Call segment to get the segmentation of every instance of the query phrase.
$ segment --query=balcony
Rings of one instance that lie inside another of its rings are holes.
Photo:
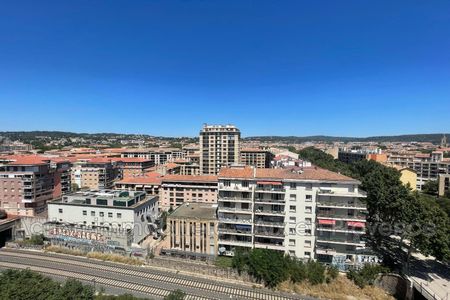
[[[256,186],[255,192],[268,193],[285,193],[286,190],[282,187],[278,187],[264,186],[258,186],[257,188]]]
[[[252,198],[234,197],[225,197],[219,196],[218,201],[221,202],[236,202],[253,203]]]
[[[255,214],[258,215],[285,215],[285,214],[284,210],[275,210],[265,209],[261,210],[257,209],[256,211],[255,209]]]
[[[365,245],[365,241],[360,238],[360,237],[342,236],[325,236],[317,235],[316,240],[317,242],[328,243],[342,244],[349,245],[357,245],[355,246]]]
[[[351,227],[341,226],[327,227],[323,227],[319,225],[315,228],[319,231],[328,232],[344,233],[361,234],[365,234],[365,232],[364,228],[360,229],[356,229]]]
[[[252,224],[252,222],[251,218],[243,218],[225,217],[219,217],[219,222],[223,223],[236,224]]]
[[[219,228],[218,230],[219,234],[237,235],[246,235],[251,236],[252,234],[251,228],[250,226],[250,230],[244,230],[229,228]]]
[[[274,231],[266,230],[259,228],[261,229],[256,229],[254,234],[255,236],[264,237],[276,237],[283,238],[284,240],[285,235],[284,230],[278,231]]]
[[[366,193],[361,191],[355,192],[344,192],[336,191],[329,189],[320,189],[319,191],[318,189],[317,195],[321,196],[340,197],[346,197],[363,198],[367,197],[367,194]]]
[[[219,206],[218,209],[219,212],[234,213],[238,213],[251,214],[252,212],[253,211],[249,208],[231,207],[223,207]]]
[[[360,201],[351,201],[353,200],[347,201],[333,201],[318,199],[317,202],[317,207],[341,208],[360,209],[364,210],[366,209],[366,205]]]
[[[344,220],[359,220],[363,221],[366,220],[366,214],[360,212],[356,214],[351,214],[333,211],[322,211],[319,209],[316,213],[317,218],[319,219],[323,218],[325,219]]]
[[[285,202],[284,198],[282,199],[275,199],[261,198],[257,198],[256,197],[255,202],[263,204],[277,204],[281,205],[286,203]]]
[[[219,242],[218,240],[219,245],[228,245],[235,246],[248,247],[252,247],[253,245],[250,237],[250,240],[244,240],[233,238],[219,238]]]

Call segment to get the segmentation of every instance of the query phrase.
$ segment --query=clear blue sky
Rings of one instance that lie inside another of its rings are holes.
[[[76,1],[12,1],[2,1],[0,11],[0,130],[58,130],[82,132],[117,132],[177,136],[196,136],[203,123],[233,123],[240,127],[244,136],[259,135],[316,135],[364,136],[412,133],[436,133],[450,131],[450,1],[400,0],[377,1],[317,0],[274,1],[216,0]]]

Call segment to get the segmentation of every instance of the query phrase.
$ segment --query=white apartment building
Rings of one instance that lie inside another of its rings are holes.
[[[359,181],[324,169],[312,167],[299,172],[281,169],[258,169],[250,167],[232,167],[222,169],[218,175],[219,185],[218,211],[219,223],[219,253],[223,255],[232,255],[235,247],[264,248],[276,250],[304,259],[316,259],[327,264],[334,264],[343,269],[369,259],[365,254],[365,243],[363,237],[366,225],[366,208],[359,199],[365,197],[364,193],[358,189]]]
[[[200,173],[205,175],[209,174],[213,175],[217,174],[222,167],[230,166],[234,164],[238,164],[240,159],[240,133],[239,129],[232,125],[207,125],[205,124],[200,132],[199,142],[200,144]]]
[[[96,191],[78,192],[66,195],[61,198],[48,203],[48,220],[46,236],[57,241],[66,240],[76,246],[88,244],[95,248],[119,247],[126,250],[130,249],[133,244],[138,244],[154,230],[153,222],[158,214],[158,196],[148,196],[145,192],[137,191],[102,190]]]

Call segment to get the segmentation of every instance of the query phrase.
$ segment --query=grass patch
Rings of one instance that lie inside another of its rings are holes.
[[[293,292],[314,297],[335,300],[394,300],[395,298],[389,295],[380,288],[372,286],[365,286],[364,288],[360,288],[350,280],[343,275],[339,275],[337,278],[329,283],[325,283],[313,285],[307,281],[303,281],[299,283],[294,283],[287,281],[280,284],[279,289],[283,291]]]
[[[85,253],[81,251],[77,250],[73,250],[61,247],[54,246],[50,246],[45,248],[45,252],[51,252],[63,254],[79,256],[83,256],[89,258],[98,259],[103,261],[107,261],[126,264],[131,265],[139,266],[144,264],[144,262],[137,259],[116,254],[110,254],[95,252],[91,252]]]
[[[230,257],[222,256],[218,256],[215,260],[214,262],[215,266],[219,267],[220,268],[231,268],[232,266],[232,258]]]

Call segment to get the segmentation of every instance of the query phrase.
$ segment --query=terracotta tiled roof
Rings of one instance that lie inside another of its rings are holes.
[[[143,176],[129,177],[124,178],[116,183],[117,184],[125,183],[132,184],[145,184],[156,185],[160,185],[162,180],[163,176],[158,173],[154,172],[150,173],[147,173],[147,174]]]
[[[218,181],[218,177],[213,175],[181,175],[176,174],[172,175],[165,175],[162,180],[164,182],[171,182],[175,181],[186,182],[216,182]]]
[[[304,168],[302,173],[293,172],[289,170],[283,169],[254,169],[250,167],[243,168],[222,168],[219,174],[218,178],[232,178],[265,179],[276,179],[281,180],[286,179],[309,180],[338,181],[356,181],[356,180],[347,176],[324,169],[316,167],[312,167]]]
[[[140,158],[126,158],[114,157],[110,157],[111,161],[120,162],[124,162],[126,163],[131,162],[129,163],[134,162],[139,163],[152,161],[150,159]]]

